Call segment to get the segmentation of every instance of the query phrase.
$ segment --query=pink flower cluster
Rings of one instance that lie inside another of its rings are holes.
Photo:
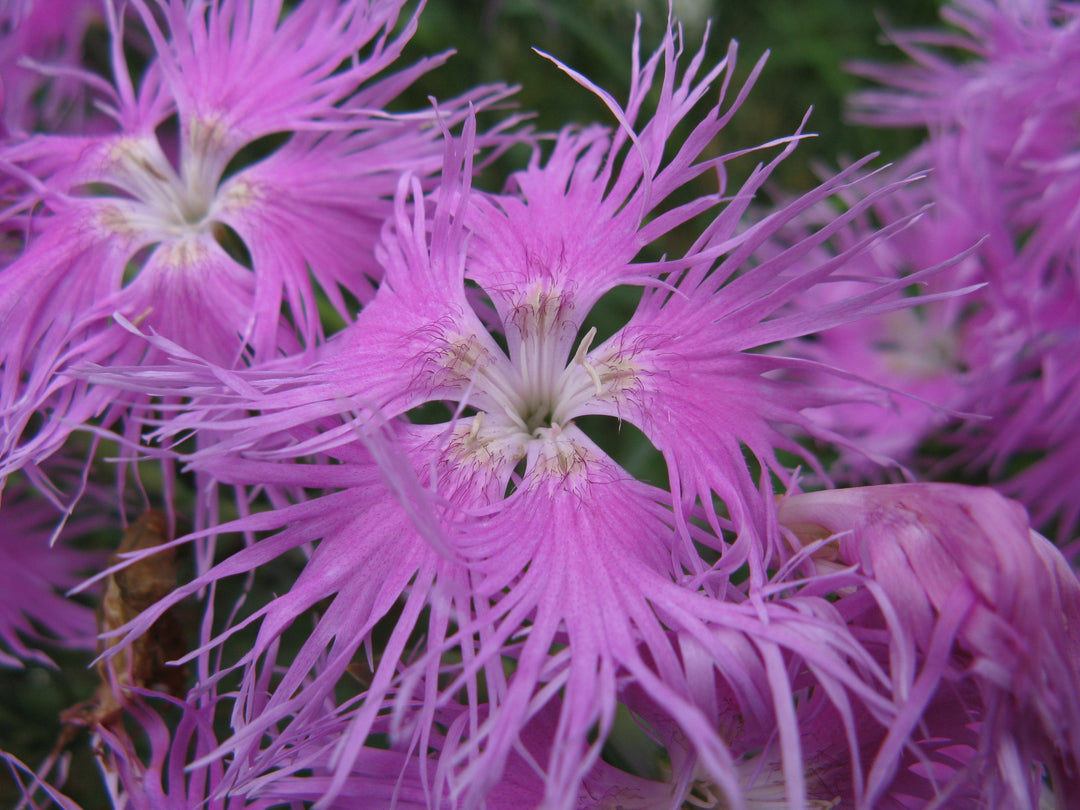
[[[68,730],[86,725],[114,808],[165,808],[642,808],[1071,808],[1080,797],[1080,582],[1063,553],[1035,530],[1024,507],[992,489],[933,482],[921,463],[929,436],[946,444],[937,461],[1002,467],[1021,452],[1036,459],[1005,485],[1067,533],[1076,521],[1077,366],[1068,353],[1077,336],[1073,166],[1080,105],[1067,81],[1076,15],[1068,3],[956,2],[949,12],[967,34],[925,42],[968,47],[978,58],[954,64],[916,38],[898,37],[918,66],[878,71],[890,87],[856,101],[877,124],[927,124],[933,138],[897,172],[857,161],[799,197],[768,205],[763,190],[804,132],[725,152],[716,147],[764,64],[736,83],[736,45],[716,65],[671,22],[650,54],[634,39],[625,100],[550,56],[551,79],[602,101],[610,120],[536,134],[504,107],[510,89],[487,85],[409,113],[386,109],[445,57],[399,63],[422,12],[399,0],[106,0],[76,4],[60,26],[51,2],[0,4],[7,31],[0,54],[5,106],[0,180],[0,492],[0,665],[51,664],[41,645],[99,646],[97,703],[65,713]],[[39,766],[0,751],[30,805],[69,808],[58,751]],[[156,523],[135,522],[113,560],[55,544],[118,526],[147,508],[162,510]],[[910,466],[925,482],[802,491],[892,463]],[[602,438],[631,427],[660,474],[646,476]],[[529,155],[497,191],[483,186],[480,170],[511,149]],[[107,78],[80,62],[82,37],[94,26],[109,43]],[[632,316],[601,334],[606,301],[628,288],[638,296]],[[106,459],[117,462],[115,492],[94,483]],[[728,164],[761,160],[737,183]],[[86,602],[100,584],[97,631]]]
[[[1080,369],[1073,360],[1080,349],[1080,262],[1075,235],[1080,216],[1080,89],[1065,78],[1080,70],[1080,12],[1074,3],[955,0],[942,11],[949,31],[892,32],[891,38],[910,60],[903,65],[856,64],[853,69],[884,86],[859,92],[851,100],[852,118],[879,127],[918,127],[926,133],[925,143],[904,159],[901,172],[927,171],[928,182],[905,189],[874,208],[873,228],[926,211],[905,233],[869,254],[849,284],[901,276],[967,250],[957,267],[924,287],[909,310],[836,329],[812,344],[784,348],[860,375],[945,409],[939,411],[902,396],[894,398],[894,417],[884,419],[876,408],[845,405],[820,410],[817,420],[904,466],[908,474],[923,479],[949,474],[981,477],[1029,506],[1035,524],[1067,540],[1080,525],[1080,478],[1073,471],[1080,448]],[[844,472],[862,481],[881,477],[880,469],[849,453]],[[925,294],[963,285],[980,287],[961,297],[938,302]],[[856,226],[848,240],[865,237],[869,220]]]

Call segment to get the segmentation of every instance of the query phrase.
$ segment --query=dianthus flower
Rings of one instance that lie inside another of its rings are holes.
[[[1080,309],[1075,233],[1080,217],[1080,89],[1062,78],[1080,71],[1080,19],[1075,4],[1042,0],[1020,3],[991,0],[957,0],[945,6],[942,16],[952,27],[945,31],[894,32],[892,38],[912,60],[900,65],[857,65],[855,70],[885,85],[853,96],[855,119],[879,126],[922,126],[930,136],[914,157],[933,171],[930,197],[943,213],[939,227],[925,230],[927,245],[955,246],[956,226],[980,244],[974,255],[977,272],[971,280],[988,283],[966,311],[958,310],[950,331],[968,345],[987,349],[965,366],[965,401],[945,403],[978,416],[941,439],[957,448],[950,461],[989,470],[991,481],[1030,506],[1038,525],[1050,527],[1057,518],[1059,535],[1067,538],[1077,524],[1078,480],[1071,470],[1072,451],[1062,449],[1079,431],[1080,369],[1074,361],[1078,350]],[[1043,457],[1030,471],[1015,477],[1018,458]]]
[[[792,495],[780,501],[780,523],[803,543],[818,543],[814,556],[825,566],[854,565],[874,583],[865,593],[879,600],[871,622],[860,619],[872,634],[887,626],[891,673],[907,694],[908,707],[899,714],[890,733],[892,750],[899,751],[939,690],[967,695],[962,701],[978,736],[961,771],[978,778],[980,792],[998,807],[1032,807],[1055,801],[1062,809],[1077,794],[1080,763],[1080,624],[1080,582],[1058,549],[1032,530],[1023,507],[990,489],[948,484],[905,484]],[[884,790],[884,782],[870,784],[871,798]],[[1044,778],[1053,786],[1052,797],[1047,795]],[[837,609],[850,610],[841,599]]]
[[[78,135],[41,134],[12,139],[0,149],[0,164],[23,188],[6,210],[5,228],[21,233],[26,243],[0,275],[0,477],[54,453],[73,428],[113,406],[111,394],[62,377],[66,369],[81,362],[130,365],[142,360],[147,348],[114,322],[120,314],[225,366],[313,346],[323,337],[319,295],[348,319],[350,298],[366,301],[378,272],[371,250],[401,170],[423,176],[438,169],[440,151],[430,114],[390,116],[381,109],[439,57],[381,78],[415,29],[416,16],[396,30],[404,0],[342,0],[328,3],[224,2],[192,4],[177,0],[130,3],[154,51],[137,84],[125,57],[125,23],[112,1],[105,3],[113,81],[73,68],[113,120],[110,132]],[[502,93],[491,88],[470,94],[479,106]],[[112,424],[124,409],[117,405],[103,419]]]
[[[815,810],[852,810],[869,806],[883,810],[908,810],[913,807],[944,806],[973,810],[987,806],[978,779],[967,767],[979,739],[964,703],[968,696],[944,691],[937,693],[921,715],[919,728],[905,740],[903,750],[890,750],[885,744],[891,727],[856,705],[840,711],[806,672],[794,679],[804,771],[793,773],[785,767],[773,713],[746,701],[746,684],[765,674],[748,667],[731,680],[717,678],[715,670],[700,667],[698,685],[709,715],[734,750],[742,800],[747,810],[785,810],[791,806],[788,779],[802,781],[807,805]],[[627,733],[631,739],[619,747],[620,753],[633,746],[660,758],[660,783],[609,768],[602,774],[607,790],[595,798],[607,798],[612,805],[645,810],[668,806],[709,810],[727,806],[721,791],[702,767],[685,737],[661,708],[631,687],[621,697],[638,728]],[[696,655],[692,641],[682,647],[687,655]],[[583,807],[607,806],[600,801]],[[844,580],[831,577],[833,586]]]
[[[263,797],[250,800],[241,796],[214,796],[224,770],[219,761],[191,766],[191,762],[216,747],[215,715],[220,698],[210,690],[192,694],[185,700],[160,694],[141,688],[127,688],[123,703],[123,717],[90,724],[91,743],[102,777],[104,792],[113,806],[142,810],[262,810],[273,807],[300,810],[304,806],[300,799],[278,796]],[[0,751],[0,759],[5,759],[17,777],[27,808],[58,807],[64,810],[82,810],[75,802],[62,793],[63,784],[50,784],[39,774],[35,775],[15,757]],[[37,804],[39,797],[49,799],[45,805]]]
[[[409,736],[390,749],[364,746],[356,755],[345,781],[327,807],[336,810],[425,810],[450,808],[455,805],[439,758],[451,753],[452,741],[469,725],[469,710],[456,702],[440,709],[436,717],[440,730],[426,736],[426,748],[418,747],[419,736]],[[249,788],[251,798],[312,803],[325,799],[336,769],[328,755],[331,749],[318,747],[319,738],[342,732],[342,721],[328,714],[319,725],[311,725],[308,738],[295,748],[282,750],[278,769],[271,779],[260,780]],[[545,758],[557,726],[558,708],[550,703],[532,717],[520,735],[521,748],[511,754],[501,777],[484,799],[487,810],[517,810],[539,806],[544,797],[544,780],[533,763]],[[573,807],[592,807],[584,797],[594,793],[598,783],[603,787],[615,774],[617,781],[634,779],[600,761],[586,779]],[[391,730],[386,718],[377,727],[383,734]],[[487,705],[475,707],[481,716],[487,713]]]
[[[807,412],[808,417],[848,440],[848,446],[838,444],[840,455],[828,471],[833,480],[852,480],[861,483],[888,475],[890,465],[918,470],[921,446],[964,412],[979,396],[999,391],[1003,365],[1013,372],[1017,337],[1006,341],[991,330],[1006,331],[998,323],[978,330],[970,314],[977,309],[989,307],[979,257],[975,250],[980,238],[967,211],[933,203],[936,175],[905,186],[883,198],[819,251],[818,262],[863,240],[883,223],[908,223],[901,231],[875,245],[848,264],[844,279],[816,286],[795,300],[792,308],[811,311],[870,289],[885,279],[900,280],[917,268],[940,266],[944,271],[927,282],[894,294],[897,298],[908,296],[911,307],[845,323],[830,330],[778,346],[775,352],[799,355],[822,365],[812,376],[820,386],[848,390],[848,401]],[[835,217],[838,206],[851,205],[867,192],[926,166],[919,157],[867,179],[839,198],[810,211],[777,239],[779,245],[790,245]],[[761,257],[770,257],[778,246],[766,244]],[[840,379],[837,368],[852,375]]]
[[[213,749],[217,743],[214,730],[215,702],[211,696],[193,697],[188,701],[168,700],[181,716],[171,728],[146,698],[156,697],[149,692],[140,697],[129,699],[125,707],[129,725],[133,725],[144,735],[149,745],[150,757],[140,753],[138,735],[133,736],[121,722],[95,729],[107,791],[114,806],[130,807],[134,810],[189,810],[203,806],[211,810],[261,810],[274,807],[302,808],[301,802],[286,803],[270,798],[248,800],[244,797],[215,795],[224,769],[219,761],[190,768],[191,762]]]
[[[205,441],[190,460],[196,469],[227,485],[341,490],[207,530],[275,531],[208,570],[130,625],[132,637],[171,604],[224,577],[242,574],[296,548],[308,549],[308,563],[290,590],[232,625],[207,647],[258,621],[258,638],[238,662],[244,678],[233,714],[234,735],[215,752],[231,761],[221,791],[245,791],[272,777],[285,746],[304,747],[331,712],[349,722],[332,743],[331,776],[318,807],[331,807],[392,701],[397,726],[415,722],[422,751],[436,732],[436,711],[462,692],[469,708],[459,738],[440,762],[455,803],[476,808],[495,787],[530,718],[558,698],[558,717],[542,769],[544,807],[569,808],[613,724],[619,684],[631,680],[673,717],[732,806],[743,807],[736,765],[722,737],[696,703],[686,666],[670,631],[697,638],[713,666],[724,667],[728,648],[716,635],[718,628],[743,639],[766,676],[753,686],[758,703],[776,712],[790,804],[805,806],[801,758],[787,666],[798,658],[841,706],[853,696],[876,716],[890,717],[887,676],[819,597],[816,610],[764,597],[770,564],[786,554],[777,537],[770,476],[790,477],[776,450],[807,455],[786,432],[796,427],[828,437],[801,414],[831,396],[776,374],[807,362],[754,351],[789,338],[906,305],[892,294],[922,275],[881,283],[810,313],[785,311],[794,296],[830,277],[883,235],[876,233],[817,264],[803,259],[892,187],[878,189],[803,240],[752,268],[746,260],[783,225],[853,181],[861,163],[762,220],[747,224],[743,215],[772,170],[795,146],[798,135],[769,144],[783,149],[732,192],[726,188],[725,164],[745,151],[710,158],[705,152],[750,89],[746,84],[728,109],[704,101],[713,82],[728,87],[735,54],[702,73],[703,48],[680,73],[681,39],[669,29],[660,48],[642,63],[636,45],[629,101],[624,106],[568,67],[564,70],[605,102],[620,126],[565,129],[496,195],[471,188],[475,124],[470,118],[461,139],[448,138],[440,188],[426,196],[417,177],[404,176],[379,251],[384,281],[355,321],[314,353],[232,372],[154,335],[146,340],[171,357],[168,367],[79,371],[96,382],[189,401],[162,429],[165,436],[196,430]],[[638,481],[598,446],[575,421],[588,414],[637,425],[666,461],[670,491]],[[624,284],[645,289],[630,322],[602,342],[584,318],[603,295]],[[634,261],[654,241],[705,212],[712,218],[681,259]],[[334,690],[363,647],[375,672],[362,698],[339,703]],[[321,602],[315,628],[289,663],[277,663],[282,632]],[[720,178],[720,189],[677,204],[673,193],[710,174]],[[407,418],[428,403],[450,403],[448,422],[422,425]],[[375,661],[372,638],[383,619],[388,634]],[[642,110],[654,89],[660,98],[651,119]],[[259,750],[271,726],[275,743]],[[489,711],[479,712],[483,686]]]
[[[823,370],[815,376],[820,385],[846,387],[852,400],[813,411],[808,416],[852,442],[829,472],[835,478],[863,483],[881,478],[888,463],[900,465],[907,475],[932,475],[937,465],[958,466],[977,457],[1004,457],[1019,448],[1033,449],[1037,443],[1031,424],[1022,424],[1034,405],[1045,402],[1046,389],[1035,382],[1047,347],[1066,331],[1061,314],[1051,321],[1045,308],[1053,296],[1036,287],[1021,301],[1004,281],[1013,272],[1023,274],[1026,260],[1015,248],[1003,206],[985,198],[982,188],[968,186],[963,175],[936,170],[875,203],[869,216],[856,218],[825,252],[859,242],[883,223],[909,223],[899,232],[851,262],[843,281],[816,287],[792,305],[808,312],[886,279],[902,279],[917,267],[940,266],[943,271],[925,283],[895,294],[908,298],[909,308],[851,322],[825,332],[777,348],[854,375],[844,381]],[[929,167],[949,164],[956,142],[936,140],[916,151],[895,168],[847,192],[841,204],[850,205],[870,187]],[[835,208],[813,212],[781,239],[782,245],[802,236],[834,214]],[[1014,443],[990,454],[977,437],[1010,437]],[[1069,311],[1069,296],[1060,290],[1054,298],[1059,312]],[[888,400],[866,387],[867,379],[890,391]]]
[[[994,279],[1003,294],[1020,302],[1040,300],[1039,286],[1062,272],[1075,276],[1075,241],[1072,235],[1080,214],[1080,163],[1076,145],[1080,137],[1080,88],[1060,79],[1080,70],[1080,14],[1075,4],[1053,0],[1016,3],[999,0],[955,0],[943,7],[942,16],[952,27],[945,31],[892,32],[891,36],[912,61],[897,65],[856,64],[854,70],[885,85],[858,93],[851,98],[854,119],[877,126],[921,126],[927,129],[934,154],[927,156],[947,187],[938,192],[949,203],[970,206],[972,218],[982,231],[997,240],[999,227],[1010,235],[1023,261]],[[954,48],[963,58],[954,58],[946,48]]]
[[[885,88],[862,91],[851,98],[854,119],[882,127],[924,126],[932,138],[959,138],[958,163],[940,165],[941,170],[962,173],[1014,213],[1010,219],[1015,235],[1032,228],[1033,250],[1044,257],[1069,252],[1071,243],[1064,226],[1077,216],[1080,188],[1075,146],[1080,130],[1075,111],[1080,107],[1080,90],[1060,77],[1072,75],[1080,65],[1080,19],[1075,4],[1053,0],[1015,3],[1004,0],[954,0],[943,7],[942,17],[951,26],[948,30],[890,32],[890,38],[911,60],[901,65],[855,64],[854,71],[880,82]],[[947,48],[968,58],[954,58]]]

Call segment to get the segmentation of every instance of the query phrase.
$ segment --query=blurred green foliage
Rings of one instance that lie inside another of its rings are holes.
[[[710,64],[723,57],[732,38],[739,43],[737,79],[745,78],[762,53],[770,52],[766,66],[747,102],[730,124],[724,148],[743,148],[794,132],[809,107],[814,108],[807,130],[820,136],[804,143],[776,176],[785,187],[803,191],[815,182],[810,166],[815,160],[833,165],[839,156],[857,157],[879,150],[887,160],[897,157],[918,141],[918,133],[881,131],[851,126],[844,121],[844,98],[863,83],[845,71],[845,63],[857,59],[898,60],[898,52],[884,42],[882,23],[897,29],[935,24],[941,0],[755,0],[682,0],[674,5],[682,14],[688,50],[697,48],[708,24]],[[406,101],[412,106],[422,105],[427,94],[446,99],[476,84],[502,81],[522,85],[516,99],[521,109],[536,112],[535,125],[540,131],[553,131],[567,123],[612,122],[604,105],[532,49],[547,52],[624,101],[630,74],[630,46],[640,14],[643,57],[653,50],[662,36],[668,7],[662,0],[433,0],[424,11],[420,28],[406,54],[417,56],[455,48],[456,53],[446,65],[428,75]]]

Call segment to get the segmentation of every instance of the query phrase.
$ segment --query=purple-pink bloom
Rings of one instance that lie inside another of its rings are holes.
[[[1000,394],[1001,384],[1014,374],[1018,336],[1008,334],[1008,323],[971,314],[993,309],[993,301],[983,281],[986,256],[977,250],[981,236],[970,209],[945,203],[935,206],[936,174],[906,185],[879,199],[864,216],[858,217],[815,257],[819,262],[870,237],[882,223],[905,224],[891,239],[878,241],[847,265],[842,278],[815,287],[793,301],[793,309],[811,312],[879,285],[883,279],[901,280],[920,267],[944,266],[943,272],[925,282],[894,293],[894,299],[906,298],[910,306],[874,317],[857,319],[820,333],[783,344],[774,351],[799,355],[822,365],[811,375],[816,385],[848,392],[847,399],[806,413],[809,418],[847,441],[835,443],[841,455],[828,471],[833,480],[875,481],[887,475],[890,464],[912,471],[927,463],[921,447],[985,398]],[[852,205],[868,192],[925,168],[925,155],[917,154],[906,162],[882,172],[811,211],[762,252],[763,259],[834,218],[839,206]]]
[[[219,698],[210,691],[199,694],[193,691],[187,700],[172,698],[142,689],[126,690],[123,717],[104,723],[95,723],[89,730],[92,746],[102,778],[104,792],[113,807],[135,810],[264,810],[272,807],[299,810],[304,806],[301,801],[279,796],[249,798],[241,795],[215,796],[224,768],[218,761],[192,766],[192,762],[215,747],[215,708]],[[11,755],[0,752],[0,759],[6,760],[14,773],[21,771],[28,777],[19,779],[26,807],[32,808],[56,806],[66,810],[82,810],[79,806],[62,792],[64,784],[50,784],[39,774],[31,776],[29,769]],[[40,806],[37,800],[43,796],[49,800]]]
[[[1080,88],[1066,78],[1080,70],[1080,17],[1075,4],[1053,0],[954,0],[942,9],[949,29],[890,33],[910,61],[897,65],[858,64],[854,70],[884,85],[855,94],[851,102],[855,119],[877,126],[925,126],[930,139],[912,157],[933,170],[929,195],[942,212],[940,228],[924,234],[928,245],[954,245],[957,229],[979,242],[974,280],[988,283],[952,327],[967,345],[985,348],[982,355],[967,359],[964,401],[947,404],[980,418],[967,420],[942,439],[956,448],[951,465],[988,470],[992,482],[1030,507],[1039,527],[1056,527],[1063,539],[1076,528],[1079,493],[1071,466],[1072,453],[1061,447],[1079,432],[1080,368],[1077,364],[1080,310],[1075,232],[1080,219]],[[1043,456],[1029,472],[1015,473],[1034,456]]]
[[[437,716],[439,729],[426,737],[421,747],[417,736],[411,736],[389,748],[365,747],[359,752],[344,783],[327,807],[333,810],[449,810],[457,806],[446,781],[446,762],[453,759],[456,740],[470,725],[470,710],[455,702],[441,709]],[[500,777],[485,798],[486,810],[518,810],[540,806],[544,797],[544,779],[536,766],[549,756],[560,712],[557,698],[534,714],[520,733],[520,745],[512,752]],[[653,810],[670,805],[675,794],[672,784],[648,780],[599,760],[588,773],[567,804],[575,810],[618,807],[628,810]],[[248,790],[248,801],[303,801],[305,807],[326,797],[335,767],[325,755],[281,760],[281,769],[269,779],[254,783]],[[311,725],[312,738],[332,732],[336,720],[328,716],[320,726]],[[476,707],[478,717],[485,717],[490,707],[483,705]]]
[[[753,699],[775,713],[786,776],[801,774],[798,720],[791,708],[790,661],[803,661],[839,706],[859,701],[883,719],[895,713],[885,673],[820,597],[803,603],[767,598],[768,565],[787,555],[778,538],[769,474],[790,477],[776,450],[807,455],[788,433],[794,427],[816,432],[802,412],[833,397],[777,374],[813,364],[759,351],[779,341],[906,305],[892,294],[912,279],[888,280],[810,313],[787,311],[792,298],[831,276],[884,235],[876,233],[817,264],[804,259],[893,187],[879,188],[806,238],[750,269],[746,260],[782,226],[854,181],[861,163],[759,221],[743,219],[756,193],[799,136],[766,145],[783,147],[738,189],[728,189],[723,165],[746,151],[711,157],[707,149],[750,89],[745,85],[727,109],[707,97],[716,81],[724,98],[736,54],[703,72],[703,49],[680,71],[681,39],[669,29],[659,49],[642,63],[636,46],[630,98],[624,106],[567,67],[562,69],[605,101],[620,126],[565,129],[496,195],[471,188],[475,124],[447,143],[441,187],[427,196],[416,176],[404,176],[379,249],[384,281],[354,322],[309,357],[286,358],[233,372],[159,337],[146,337],[172,361],[167,367],[80,371],[98,382],[191,401],[161,427],[164,437],[197,429],[205,441],[190,459],[194,468],[227,485],[341,490],[240,519],[212,531],[273,532],[208,570],[131,625],[133,635],[169,605],[219,579],[245,573],[297,548],[308,549],[307,565],[289,591],[235,623],[203,650],[258,621],[258,637],[239,662],[244,678],[232,719],[235,734],[216,753],[232,760],[221,790],[242,790],[271,774],[285,746],[304,747],[325,721],[339,681],[385,617],[394,616],[367,692],[334,709],[348,724],[330,748],[333,773],[319,807],[332,806],[393,699],[396,726],[415,724],[426,747],[441,706],[466,694],[468,724],[450,759],[440,760],[455,802],[477,808],[494,790],[531,717],[558,699],[558,717],[543,772],[545,808],[569,808],[613,724],[620,684],[632,680],[675,720],[728,800],[741,807],[737,762],[699,705],[673,632],[699,639],[713,666],[723,666],[728,647],[714,640],[720,630],[741,639],[764,675]],[[670,492],[635,480],[574,422],[587,414],[635,423],[663,455],[673,485]],[[645,288],[631,322],[601,343],[583,320],[603,294],[624,284]],[[682,258],[635,262],[643,247],[705,211],[714,218]],[[277,663],[281,633],[320,604],[315,626],[292,661]],[[718,176],[718,191],[678,204],[668,198],[692,180]],[[413,408],[449,402],[448,422],[410,424]],[[806,806],[802,779],[788,778],[784,790],[793,807]],[[684,142],[670,143],[679,124],[690,126]],[[643,105],[652,91],[660,97],[650,118]],[[486,690],[489,712],[480,714],[480,685]],[[277,735],[270,749],[260,748],[271,726]],[[752,473],[744,447],[762,468]]]
[[[889,754],[896,759],[888,778],[872,799],[867,793],[869,771],[872,787],[875,760],[888,738],[889,724],[857,705],[840,709],[807,671],[793,677],[793,695],[799,722],[803,770],[793,773],[785,768],[774,715],[753,705],[745,686],[766,674],[753,667],[735,669],[719,678],[712,668],[698,667],[698,688],[709,716],[733,749],[742,799],[747,810],[784,810],[790,807],[788,780],[793,777],[802,782],[808,807],[841,810],[872,807],[881,810],[913,810],[930,806],[971,809],[987,807],[978,778],[966,767],[977,751],[976,724],[964,704],[971,696],[943,689],[934,696],[902,750]],[[609,795],[633,807],[717,808],[727,806],[722,791],[703,768],[680,730],[661,709],[632,687],[622,695],[626,708],[641,729],[637,745],[646,750],[662,750],[670,765],[664,786],[612,770],[606,774],[613,785]],[[697,657],[693,643],[684,638],[683,653],[692,659]]]
[[[891,672],[907,693],[908,708],[900,713],[891,743],[897,752],[928,710],[928,701],[940,689],[975,687],[978,699],[965,699],[980,739],[966,768],[981,778],[983,794],[1001,807],[1036,807],[1047,776],[1059,808],[1080,790],[1080,582],[1058,549],[1032,530],[1023,507],[990,489],[948,484],[908,484],[789,495],[780,502],[780,522],[801,544],[829,540],[813,553],[830,568],[838,563],[855,567],[874,584],[868,592],[879,601],[878,626],[887,628]]]
[[[95,727],[94,735],[107,792],[114,807],[129,807],[133,810],[190,810],[204,807],[208,810],[260,810],[273,807],[300,810],[302,802],[283,802],[274,798],[248,798],[240,795],[223,796],[216,793],[225,767],[217,761],[191,766],[203,755],[213,750],[216,745],[214,715],[217,698],[211,692],[200,695],[194,690],[187,700],[169,699],[146,692],[139,696],[129,694],[125,709],[127,722]],[[180,716],[174,723],[167,723],[147,698],[160,697]],[[149,744],[149,756],[142,752],[140,736]],[[137,729],[133,735],[128,729],[129,725]]]
[[[1056,242],[1058,256],[1070,248],[1062,226],[1077,216],[1076,144],[1080,126],[1075,114],[1080,102],[1080,88],[1061,78],[1073,75],[1080,65],[1080,21],[1075,4],[1058,0],[953,0],[942,8],[942,18],[950,27],[941,30],[889,31],[890,40],[908,56],[907,63],[890,65],[858,63],[852,69],[884,86],[856,93],[851,100],[853,119],[881,127],[924,126],[933,139],[959,138],[963,145],[959,164],[940,168],[963,174],[1019,216],[1011,221],[1014,228],[1037,227],[1035,242]]]
[[[11,139],[0,148],[0,164],[21,188],[6,204],[4,228],[22,234],[26,243],[0,274],[0,476],[54,453],[74,427],[104,412],[103,422],[112,423],[125,411],[110,393],[63,376],[74,365],[89,362],[128,365],[154,359],[151,351],[112,319],[116,313],[227,367],[311,347],[323,339],[320,296],[348,320],[350,297],[366,302],[380,271],[370,253],[402,170],[423,178],[439,168],[436,114],[388,115],[381,109],[441,56],[384,76],[417,25],[415,15],[397,29],[404,0],[343,0],[329,3],[227,2],[194,5],[177,0],[129,3],[136,20],[124,19],[114,2],[105,3],[114,81],[73,68],[113,121],[110,132],[75,135],[40,134]],[[139,23],[155,51],[136,84],[129,76],[124,32]],[[482,107],[505,92],[489,87],[451,103],[443,114],[452,122],[471,101]],[[264,157],[250,151],[271,136],[285,140]]]

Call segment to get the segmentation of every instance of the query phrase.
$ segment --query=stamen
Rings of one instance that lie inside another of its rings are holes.
[[[592,342],[595,337],[597,331],[595,326],[589,329],[580,342],[574,356],[574,362],[584,365],[584,360],[585,356],[591,347]]]
[[[580,342],[574,356],[574,362],[582,367],[590,378],[594,385],[596,397],[602,396],[602,384],[599,376],[594,367],[585,359],[597,331],[595,326],[589,329]]]
[[[475,442],[483,426],[484,415],[484,411],[478,411],[474,417],[468,434],[467,441],[471,444]]]
[[[143,321],[150,316],[154,309],[153,307],[148,307],[140,314],[133,318],[131,322],[133,326],[137,327],[140,326]]]

